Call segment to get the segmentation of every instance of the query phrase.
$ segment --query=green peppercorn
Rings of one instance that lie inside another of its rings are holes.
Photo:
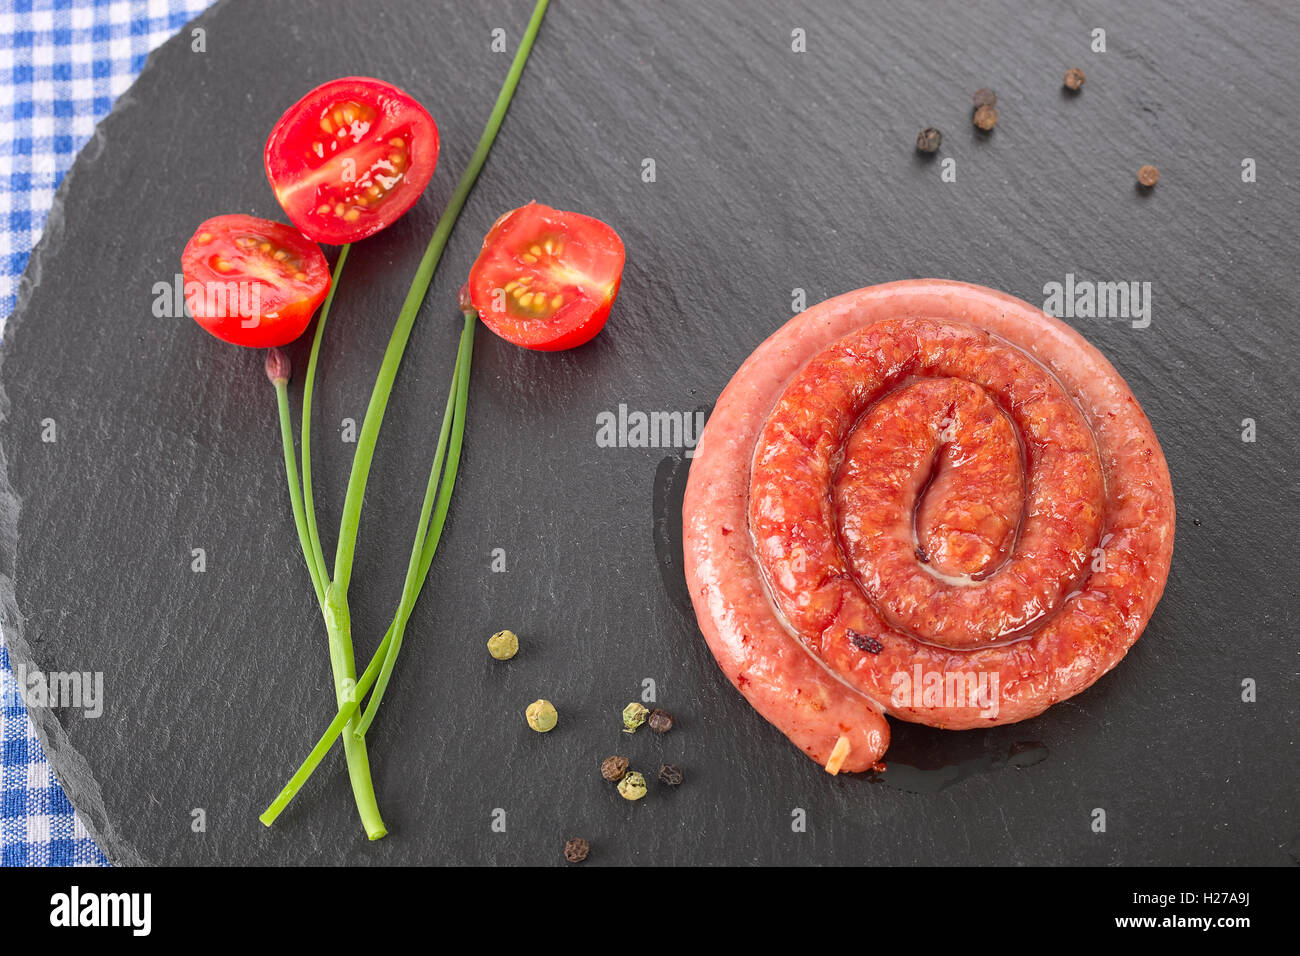
[[[632,771],[626,774],[618,784],[618,791],[621,796],[630,801],[638,800],[646,795],[647,787],[644,776],[639,772]]]
[[[507,629],[496,632],[487,642],[487,646],[490,656],[497,660],[508,660],[517,654],[519,647],[518,638],[513,631]]]
[[[556,726],[558,719],[557,711],[550,701],[544,699],[540,699],[529,705],[526,711],[526,719],[529,726],[536,731],[543,733],[550,731]]]
[[[649,710],[639,703],[633,702],[625,707],[622,714],[625,732],[633,733],[646,722]]]

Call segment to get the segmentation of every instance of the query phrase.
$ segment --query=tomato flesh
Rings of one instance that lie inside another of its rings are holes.
[[[264,157],[267,174],[280,205],[299,230],[314,240],[334,244],[353,242],[382,230],[406,212],[420,196],[433,175],[440,147],[437,125],[419,103],[403,91],[382,81],[360,77],[348,77],[326,83],[307,94],[285,113],[268,136]]]
[[[469,276],[470,298],[482,321],[498,336],[525,348],[551,352],[575,347],[592,339],[605,324],[620,285],[625,256],[623,244],[615,231],[604,222],[581,214],[558,210],[533,202],[505,214],[492,226]]]
[[[245,215],[228,215],[211,218],[200,225],[181,253],[187,311],[203,328],[224,341],[243,346],[263,348],[286,344],[298,338],[327,294],[331,281],[328,263],[318,246],[287,225]]]

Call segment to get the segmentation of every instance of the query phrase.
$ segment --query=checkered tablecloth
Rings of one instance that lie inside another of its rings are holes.
[[[145,66],[146,55],[214,1],[210,0],[0,0],[0,328],[14,308],[18,282],[43,228],[57,186],[97,124]],[[0,633],[0,866],[104,865],[106,861],[85,830],[52,773],[26,713]]]

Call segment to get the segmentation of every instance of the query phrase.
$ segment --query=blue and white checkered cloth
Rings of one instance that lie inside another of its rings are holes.
[[[0,329],[14,308],[19,278],[42,231],[57,186],[94,129],[143,68],[148,53],[211,4],[214,0],[0,0]],[[0,634],[0,866],[106,865],[105,858],[90,838],[53,775],[25,710]]]

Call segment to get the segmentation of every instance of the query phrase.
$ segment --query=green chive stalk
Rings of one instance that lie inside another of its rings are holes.
[[[476,313],[468,310],[464,315],[464,323],[453,382],[454,414],[445,415],[439,447],[431,470],[398,610],[390,633],[391,637],[372,696],[353,732],[362,738],[373,721],[383,697],[402,644],[406,626],[428,569],[422,560],[427,547],[432,560],[445,525],[458,470],[465,425]],[[448,442],[447,428],[450,423],[451,431],[445,474],[443,470],[442,454]]]
[[[453,384],[460,424],[452,419],[453,454],[447,465],[448,482],[439,478],[445,446],[440,442],[421,514],[420,527],[403,590],[403,598],[389,631],[360,682],[356,680],[348,596],[364,494],[384,413],[416,318],[444,248],[492,146],[541,25],[549,0],[538,0],[478,145],[426,248],[385,351],[360,432],[345,497],[331,582],[323,572],[324,561],[314,514],[303,506],[289,452],[285,452],[292,499],[296,491],[295,522],[326,622],[338,711],[331,728],[338,724],[340,729],[326,735],[261,819],[268,827],[323,757],[334,737],[341,732],[354,793],[366,832],[373,841],[387,834],[374,799],[363,733],[373,719],[377,698],[373,700],[362,726],[357,719],[358,703],[374,681],[380,680],[379,697],[387,684],[416,595],[428,572],[447,513],[463,436],[465,403],[475,315],[467,313]],[[310,486],[308,391],[304,397],[304,482]],[[323,311],[313,344],[308,376],[310,389],[327,311]],[[282,434],[288,435],[286,399],[282,413]],[[440,484],[445,488],[431,507],[434,486]],[[346,253],[346,247],[335,270],[335,287]],[[427,532],[430,520],[436,533]],[[406,595],[414,582],[414,594]]]
[[[408,583],[414,566],[416,573],[413,595],[418,595],[430,570],[450,502],[450,485],[454,483],[454,471],[449,481],[443,476],[443,463],[454,431],[462,436],[467,399],[469,365],[472,355],[472,341],[475,312],[465,312],[466,325],[453,374],[453,380],[423,506],[416,541],[420,547],[418,558],[413,549],[412,566],[408,567]],[[332,722],[308,756],[266,811],[258,818],[267,826],[272,825],[328,753],[333,744],[360,709],[359,701],[364,699],[390,660],[389,649],[399,628],[404,629],[413,607],[413,602],[402,603],[368,666],[356,683],[354,698],[340,708]],[[432,518],[426,519],[435,490],[447,486],[446,494],[439,494]],[[451,458],[454,462],[459,459],[460,441],[458,437]],[[371,721],[378,698],[374,698],[369,708]],[[433,532],[426,531],[430,519],[433,523]]]
[[[275,388],[285,464],[292,511],[299,539],[318,603],[323,609],[325,605],[325,584],[322,580],[320,568],[314,560],[311,549],[309,532],[305,516],[304,501],[295,465],[295,452],[292,433],[287,388],[290,372],[290,363],[286,354],[279,348],[268,349],[265,363],[266,373]]]
[[[346,607],[362,505],[379,431],[392,389],[413,325],[449,236],[487,158],[510,102],[550,0],[538,0],[513,62],[476,149],[431,238],[406,297],[380,367],[359,435],[346,493],[335,559],[331,603],[340,612]]]
[[[282,350],[275,348],[267,352],[266,371],[275,388],[285,464],[285,471],[297,534],[316,597],[326,624],[338,704],[342,706],[357,699],[353,680],[348,679],[342,669],[351,658],[350,631],[341,631],[331,613],[328,598],[330,583],[324,573],[324,561],[317,560],[318,548],[313,547],[311,529],[296,466],[287,387],[290,371],[289,360]],[[379,813],[374,793],[364,741],[359,739],[344,739],[344,746],[358,811],[370,840],[379,839],[387,833]]]
[[[323,580],[327,580],[328,572],[318,530],[314,501],[311,460],[311,430],[314,383],[322,340],[332,304],[352,245],[346,243],[341,248],[333,270],[331,285],[317,320],[307,370],[304,380],[301,423],[301,469],[306,523],[312,549],[312,555],[319,569]]]

